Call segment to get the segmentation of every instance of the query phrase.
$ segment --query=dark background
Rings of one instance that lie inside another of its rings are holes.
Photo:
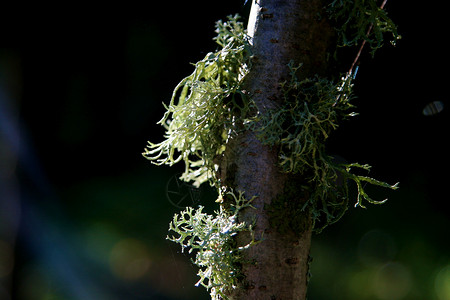
[[[74,3],[57,6],[37,5],[0,9],[0,214],[0,299],[61,299],[65,300],[106,299],[208,299],[208,293],[201,287],[196,288],[196,270],[176,245],[165,240],[169,221],[180,206],[201,204],[213,208],[214,192],[207,187],[196,190],[175,181],[183,166],[169,168],[153,166],[140,155],[148,140],[159,142],[165,130],[156,123],[164,113],[162,102],[167,103],[176,84],[193,70],[192,64],[217,48],[214,42],[214,22],[236,12],[247,16],[249,6],[240,1],[228,1],[220,4],[203,1],[135,3],[96,7]],[[445,10],[432,1],[418,5],[412,2],[388,1],[386,8],[402,36],[396,47],[386,46],[377,52],[374,59],[366,52],[362,57],[355,88],[358,116],[342,124],[329,143],[330,150],[350,162],[368,163],[374,167],[368,175],[391,183],[400,182],[400,189],[395,192],[367,187],[374,199],[390,198],[386,204],[365,209],[351,207],[342,220],[314,237],[312,252],[313,260],[309,299],[450,299],[449,197],[447,193],[449,159],[448,154],[448,60],[445,42],[447,24]],[[431,101],[443,101],[445,110],[433,116],[423,116],[422,109]]]

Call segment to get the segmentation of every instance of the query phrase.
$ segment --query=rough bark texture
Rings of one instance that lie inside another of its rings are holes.
[[[255,238],[263,241],[245,251],[242,267],[243,278],[239,287],[230,295],[230,299],[268,299],[273,300],[306,299],[307,280],[309,265],[309,255],[312,229],[310,214],[306,211],[302,217],[303,230],[299,232],[279,232],[271,220],[268,208],[274,201],[281,202],[293,201],[304,202],[307,196],[300,189],[286,197],[289,186],[301,186],[301,178],[296,178],[296,185],[291,175],[279,173],[277,149],[265,145],[257,139],[254,132],[246,131],[236,137],[227,149],[227,155],[220,168],[221,180],[225,185],[244,192],[247,198],[258,196],[252,203],[256,210],[250,208],[243,211],[240,216],[240,221],[255,222]],[[252,38],[253,52],[254,57],[251,71],[246,80],[246,89],[254,101],[260,114],[265,114],[270,109],[276,108],[282,102],[280,83],[290,78],[288,64],[291,59],[297,64],[302,63],[300,78],[312,77],[316,74],[325,75],[328,69],[327,58],[327,51],[333,36],[333,31],[326,21],[323,11],[324,4],[323,0],[257,0],[252,6],[248,27],[249,34]],[[249,236],[241,233],[237,238],[238,245],[245,245],[249,240]]]

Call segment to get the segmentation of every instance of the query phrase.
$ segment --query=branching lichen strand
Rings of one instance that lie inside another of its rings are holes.
[[[243,222],[238,222],[238,213],[243,209],[247,207],[251,207],[251,202],[255,197],[248,200],[245,197],[243,192],[234,193],[232,190],[222,195],[234,202],[231,206],[231,209],[225,210],[222,205],[219,211],[215,212],[215,216],[204,213],[201,206],[195,210],[190,207],[187,208],[179,214],[175,214],[171,223],[170,222],[169,230],[174,232],[177,236],[168,236],[167,239],[181,245],[183,251],[187,248],[189,253],[195,251],[195,260],[192,262],[199,267],[198,275],[200,278],[196,285],[202,285],[209,291],[213,300],[226,299],[226,292],[236,287],[239,271],[238,264],[240,261],[240,252],[257,243],[253,237],[252,224],[247,224]],[[249,231],[252,238],[247,245],[237,246],[232,238],[238,233],[242,231]]]
[[[213,160],[217,156],[224,152],[227,142],[236,127],[236,123],[248,108],[245,95],[240,89],[243,79],[250,69],[250,50],[243,24],[238,21],[238,16],[230,17],[228,22],[217,21],[216,26],[217,36],[214,40],[222,47],[218,52],[208,53],[204,59],[196,63],[194,72],[179,83],[173,93],[171,101],[163,118],[158,122],[166,128],[165,141],[155,144],[150,142],[143,155],[155,163],[172,165],[183,160],[186,167],[181,179],[192,182],[197,186],[213,178],[215,168]],[[237,96],[245,101],[237,101]]]
[[[318,76],[299,81],[296,74],[301,70],[301,65],[296,66],[290,61],[291,80],[281,84],[284,97],[283,105],[273,110],[265,116],[261,117],[257,127],[253,124],[249,124],[250,128],[256,131],[260,140],[264,143],[279,148],[279,160],[281,169],[286,173],[299,174],[304,178],[307,183],[304,187],[310,196],[303,209],[308,208],[312,213],[316,232],[320,232],[323,228],[339,220],[347,210],[349,194],[349,178],[357,185],[357,199],[356,206],[364,207],[363,199],[372,204],[380,204],[385,202],[371,199],[363,189],[362,181],[378,186],[396,189],[398,184],[390,185],[372,178],[351,173],[351,168],[356,168],[368,170],[371,166],[356,163],[348,164],[337,164],[326,152],[325,146],[327,138],[337,128],[340,121],[357,114],[348,110],[354,106],[349,102],[352,98],[352,74],[348,74],[337,83]],[[343,178],[341,186],[337,184],[338,176]]]
[[[333,0],[328,7],[328,12],[331,19],[335,21],[339,37],[338,45],[342,47],[357,45],[365,40],[371,47],[372,56],[377,49],[381,48],[384,43],[386,32],[392,35],[391,43],[395,44],[400,37],[397,31],[397,27],[393,21],[388,17],[387,12],[383,9],[383,5],[378,5],[376,0]]]

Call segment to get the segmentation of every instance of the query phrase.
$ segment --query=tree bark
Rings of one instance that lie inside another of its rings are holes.
[[[242,211],[238,221],[254,222],[255,239],[262,241],[243,252],[242,267],[242,278],[238,287],[228,296],[232,299],[268,299],[273,300],[306,299],[312,226],[310,213],[306,211],[300,216],[303,229],[299,232],[280,232],[273,223],[268,208],[277,199],[282,199],[288,210],[289,202],[295,201],[301,204],[307,200],[308,194],[297,188],[295,193],[288,193],[287,190],[307,183],[288,174],[281,173],[278,164],[278,149],[263,144],[250,129],[238,135],[227,148],[225,158],[220,167],[220,177],[224,185],[245,192],[247,199],[257,195],[252,204],[256,209],[248,208]],[[245,88],[257,107],[259,114],[263,115],[282,104],[283,98],[280,83],[290,79],[288,64],[292,59],[296,64],[302,63],[299,78],[311,77],[317,74],[324,76],[328,72],[329,66],[327,59],[329,47],[333,42],[334,31],[328,23],[323,9],[325,5],[324,0],[256,0],[252,5],[248,26],[248,33],[251,38],[253,61],[251,71],[246,77]],[[245,245],[250,240],[248,233],[240,233],[236,239],[239,246]]]

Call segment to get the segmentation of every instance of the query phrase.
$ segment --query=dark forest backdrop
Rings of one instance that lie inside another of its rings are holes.
[[[148,140],[161,141],[164,128],[156,124],[164,112],[162,102],[167,102],[175,85],[193,70],[192,64],[217,47],[213,42],[215,21],[235,13],[247,14],[250,5],[238,0],[216,3],[201,0],[122,4],[97,7],[73,3],[57,6],[0,7],[0,141],[2,170],[0,180],[0,282],[6,283],[0,290],[0,299],[22,299],[94,300],[103,299],[208,299],[207,291],[195,287],[196,272],[178,246],[165,240],[169,221],[180,206],[203,204],[214,210],[214,193],[207,188],[193,189],[176,181],[181,166],[170,168],[153,166],[140,155]],[[445,44],[447,15],[440,2],[417,3],[391,0],[385,5],[390,17],[398,24],[402,38],[396,47],[385,47],[377,52],[373,60],[367,52],[363,56],[356,80],[357,110],[360,115],[346,122],[330,140],[329,150],[344,159],[372,165],[371,176],[392,183],[400,181],[400,189],[394,192],[376,189],[370,190],[375,198],[390,198],[383,206],[369,206],[367,210],[351,207],[348,214],[339,222],[313,238],[313,260],[309,299],[450,299],[449,197],[447,192],[449,160],[448,128],[448,58]],[[431,116],[422,115],[423,107],[433,101],[442,101],[444,108],[441,113]],[[15,246],[10,236],[18,234]],[[12,278],[11,290],[6,284]]]

